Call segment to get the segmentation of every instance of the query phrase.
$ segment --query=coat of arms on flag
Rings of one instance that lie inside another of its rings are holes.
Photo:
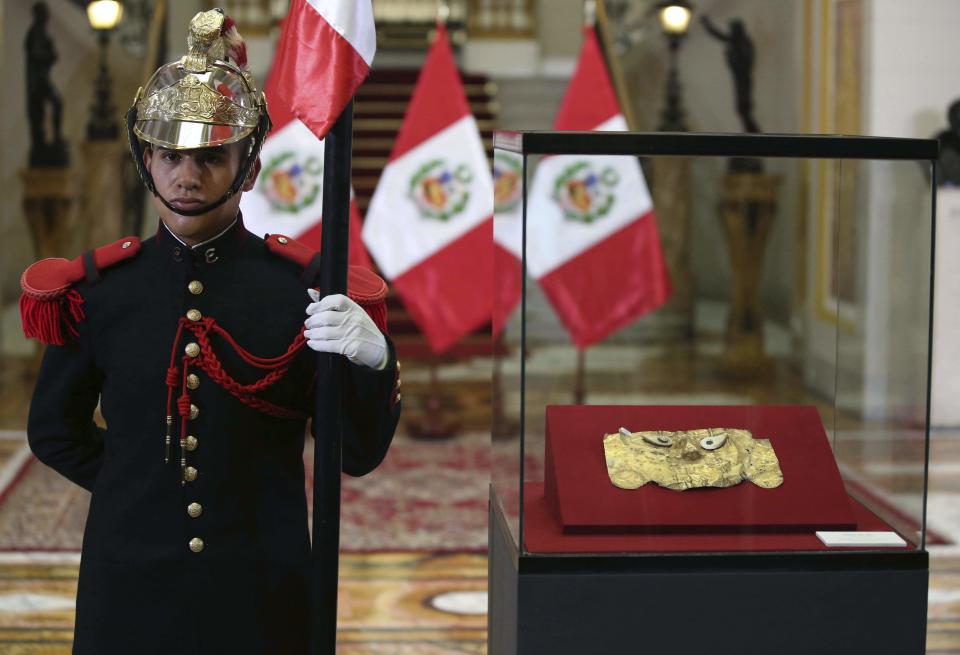
[[[554,181],[552,197],[562,209],[567,219],[587,223],[591,223],[609,213],[616,201],[615,189],[620,179],[615,169],[608,166],[598,171],[586,161],[578,161],[564,168]]]
[[[514,211],[521,198],[522,190],[521,178],[522,172],[522,164],[519,157],[511,153],[499,151],[495,153],[493,169],[495,213],[502,213]]]
[[[411,178],[409,185],[410,196],[424,218],[430,218],[446,221],[463,211],[470,199],[470,186],[473,176],[468,166],[463,163],[454,167],[442,159],[434,159],[426,163],[417,170]]]
[[[278,211],[292,213],[296,213],[314,203],[318,198],[322,189],[323,171],[323,157],[315,156],[299,157],[297,152],[290,150],[283,150],[268,161],[261,172],[263,182],[255,188],[265,195],[271,206]]]

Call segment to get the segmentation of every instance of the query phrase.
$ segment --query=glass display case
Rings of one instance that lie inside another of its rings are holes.
[[[495,337],[503,346],[495,366],[490,503],[490,653],[601,653],[625,647],[669,645],[677,652],[716,651],[722,634],[743,652],[837,652],[841,644],[859,644],[853,652],[923,653],[927,578],[925,506],[929,429],[930,341],[935,199],[932,174],[939,147],[931,140],[825,136],[526,132],[495,134]],[[728,628],[747,619],[757,647],[744,649]]]

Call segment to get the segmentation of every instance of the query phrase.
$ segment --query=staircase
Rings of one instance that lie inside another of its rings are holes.
[[[415,85],[419,70],[374,69],[355,95],[352,177],[359,209],[365,216],[372,195],[392,149]],[[433,355],[425,339],[398,297],[391,291],[388,300],[389,331],[401,359],[433,359]],[[477,121],[488,156],[492,158],[492,136],[499,108],[495,100],[496,86],[483,75],[461,75],[470,106]],[[490,328],[488,324],[462,340],[444,356],[454,359],[491,354]]]

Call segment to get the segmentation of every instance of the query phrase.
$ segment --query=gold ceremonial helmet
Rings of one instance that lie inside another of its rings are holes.
[[[245,160],[231,189],[215,204],[188,211],[175,209],[159,196],[170,209],[184,215],[194,215],[207,212],[224,202],[238,191],[256,159],[271,125],[264,94],[258,90],[251,74],[246,68],[246,48],[232,20],[220,8],[197,13],[190,22],[187,44],[189,53],[179,60],[160,67],[139,90],[127,114],[127,129],[130,148],[143,181],[150,192],[157,194],[152,177],[143,164],[141,141],[156,146],[177,150],[214,147],[238,142],[250,138]]]

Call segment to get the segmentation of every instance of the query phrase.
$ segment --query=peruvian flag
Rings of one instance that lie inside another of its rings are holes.
[[[264,144],[260,155],[262,167],[258,180],[253,190],[243,194],[240,206],[245,227],[256,235],[283,234],[297,239],[316,250],[320,250],[323,186],[324,143],[295,115],[283,96],[277,92],[277,84],[286,74],[275,60],[264,89],[273,125],[273,129]],[[371,260],[362,243],[360,214],[351,190],[348,264],[372,268]]]
[[[557,156],[544,158],[538,166],[528,198],[527,217],[527,270],[539,283],[577,348],[583,350],[663,304],[671,292],[650,195],[637,158],[625,156]],[[563,100],[553,126],[559,130],[621,131],[627,129],[593,29],[584,29],[584,41],[575,72]],[[518,258],[521,254],[520,229],[498,229],[496,235],[498,246]]]
[[[402,300],[435,352],[440,353],[491,319],[493,188],[487,160],[476,122],[470,110],[444,27],[440,25],[419,77],[391,155],[372,198],[364,222],[363,237],[369,251]]]
[[[292,0],[277,47],[273,67],[278,73],[273,93],[321,140],[325,136],[368,74],[376,50],[376,37],[371,0]]]

